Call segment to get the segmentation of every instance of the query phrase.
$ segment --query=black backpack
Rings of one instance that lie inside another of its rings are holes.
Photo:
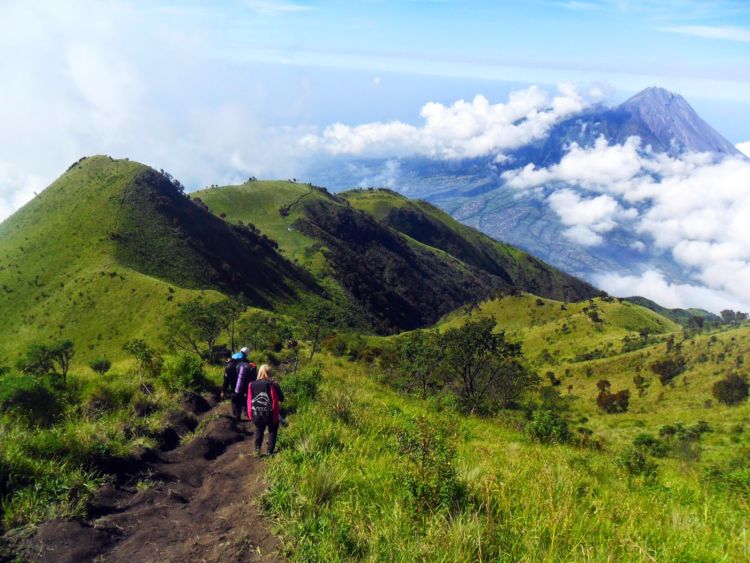
[[[224,369],[224,389],[229,389],[230,391],[234,391],[237,381],[238,376],[237,361],[232,358],[226,365]]]

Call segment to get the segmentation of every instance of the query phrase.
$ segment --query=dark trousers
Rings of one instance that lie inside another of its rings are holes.
[[[237,420],[241,420],[241,414],[246,411],[247,407],[246,405],[247,399],[246,395],[239,393],[233,393],[231,398],[232,410],[234,416]]]
[[[253,421],[256,428],[255,437],[255,450],[260,451],[262,444],[265,430],[268,428],[268,454],[272,454],[274,453],[279,423],[274,423],[271,417],[267,418],[260,418]]]

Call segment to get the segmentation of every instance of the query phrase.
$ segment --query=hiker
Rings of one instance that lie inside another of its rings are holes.
[[[269,436],[267,450],[268,456],[274,453],[280,418],[280,404],[285,399],[279,384],[271,378],[271,367],[267,364],[263,364],[258,371],[257,380],[251,383],[248,390],[247,409],[250,417],[256,428],[255,437],[255,451],[256,455],[260,454],[264,433],[267,427]]]
[[[223,381],[221,393],[221,399],[226,400],[232,398],[237,381],[237,365],[242,356],[242,355],[238,353],[230,356],[226,361],[224,369]]]
[[[243,411],[245,410],[249,385],[257,379],[257,371],[256,364],[249,360],[247,356],[249,349],[244,346],[237,355],[232,356],[237,358],[237,377],[232,398],[232,407],[233,413],[237,421],[241,421]],[[247,411],[248,420],[250,418],[249,410]]]

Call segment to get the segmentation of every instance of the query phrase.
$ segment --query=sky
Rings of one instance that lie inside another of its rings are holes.
[[[643,0],[528,0],[524,2],[449,0],[218,0],[214,2],[151,0],[0,0],[0,221],[9,216],[83,155],[103,154],[134,159],[171,172],[190,189],[237,181],[249,176],[286,178],[302,174],[309,163],[331,153],[310,140],[323,137],[337,123],[346,127],[395,122],[423,129],[426,122],[439,127],[463,106],[484,99],[488,108],[509,102],[512,93],[536,88],[548,94],[550,104],[560,90],[566,101],[618,103],[646,86],[657,85],[682,94],[704,119],[735,144],[750,142],[750,2],[739,0]]]

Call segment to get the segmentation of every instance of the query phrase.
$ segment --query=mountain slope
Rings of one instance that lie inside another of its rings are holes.
[[[426,245],[442,250],[470,265],[485,271],[504,280],[509,286],[538,295],[555,299],[575,301],[596,295],[595,289],[578,279],[563,273],[523,251],[495,240],[474,229],[463,225],[436,207],[424,201],[409,200],[391,190],[353,190],[339,194],[356,208],[368,212],[383,224]]]
[[[465,303],[483,299],[499,291],[515,288],[556,296],[562,299],[580,299],[598,294],[597,290],[585,283],[563,274],[515,249],[497,244],[471,230],[461,226],[439,211],[386,192],[367,194],[348,193],[337,197],[309,185],[257,181],[238,186],[206,190],[193,194],[217,214],[226,216],[227,220],[250,222],[278,240],[281,252],[339,285],[366,310],[379,330],[387,332],[432,324],[446,313]],[[387,208],[397,214],[402,213],[398,221],[390,221],[364,203],[369,196],[380,199],[380,210]],[[431,225],[431,235],[417,225],[426,221]]]
[[[722,318],[715,314],[701,309],[692,308],[686,309],[675,308],[671,309],[664,307],[653,301],[640,296],[634,296],[625,298],[625,300],[651,310],[673,321],[682,325],[687,325],[692,318],[698,318],[711,323],[718,324],[724,323]]]
[[[262,307],[293,299],[297,292],[316,286],[310,276],[277,254],[270,240],[248,229],[230,226],[181,194],[167,177],[141,164],[104,157],[92,157],[75,164],[45,191],[0,225],[0,307],[3,311],[3,322],[0,326],[0,364],[19,352],[25,343],[56,338],[73,338],[79,356],[87,356],[107,341],[107,357],[119,357],[121,342],[135,336],[156,335],[162,324],[164,316],[179,303],[206,290],[209,298],[223,293],[244,294],[250,302]]]

